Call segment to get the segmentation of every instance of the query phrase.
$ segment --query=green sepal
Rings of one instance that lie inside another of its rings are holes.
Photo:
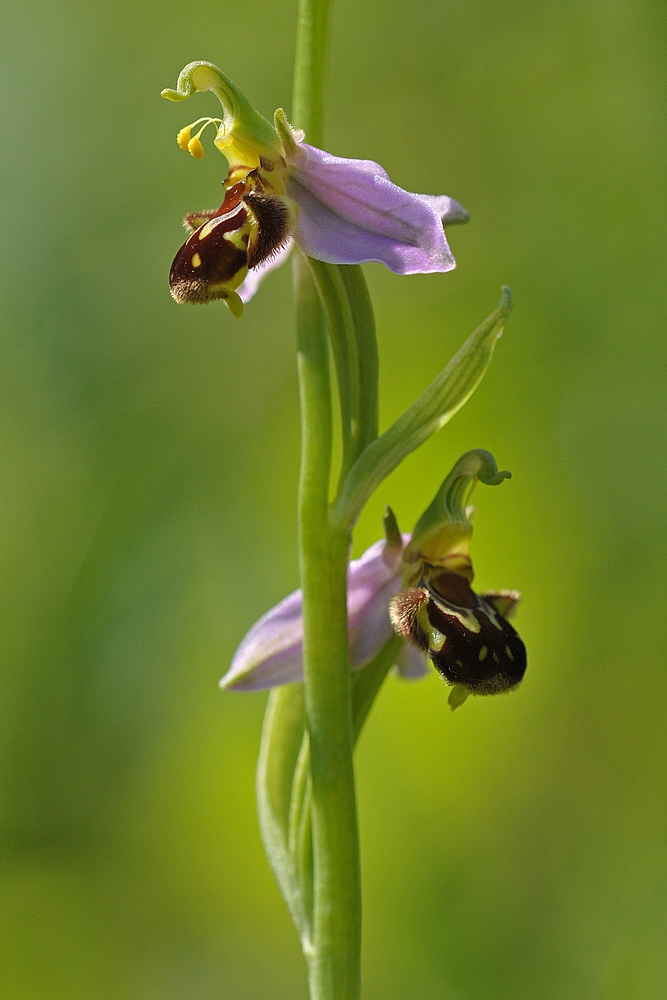
[[[287,119],[285,112],[282,108],[278,108],[274,113],[274,126],[281,140],[285,153],[288,158],[294,158],[299,156],[299,138],[304,136],[302,132],[297,135]]]
[[[391,507],[385,505],[383,520],[383,526],[386,539],[386,543],[385,551],[389,556],[398,559],[402,553],[403,549],[403,541],[396,517]]]
[[[443,370],[415,402],[379,437],[368,445],[350,469],[333,511],[333,522],[344,530],[351,530],[365,504],[384,478],[396,468],[404,458],[445,425],[464,404],[481,381],[491,360],[496,342],[502,333],[512,308],[512,296],[509,288],[505,285],[499,306],[465,342]]]

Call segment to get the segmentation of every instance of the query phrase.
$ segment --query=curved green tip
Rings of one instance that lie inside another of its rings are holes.
[[[162,90],[160,96],[171,101],[178,102],[185,100],[190,94],[184,94],[172,89],[167,88]]]
[[[405,558],[408,562],[415,558],[424,545],[441,538],[444,546],[446,539],[459,541],[463,538],[469,538],[472,531],[469,515],[468,504],[471,493],[477,481],[490,485],[498,485],[512,476],[508,470],[499,470],[492,453],[482,449],[473,449],[461,456],[441,486],[432,502],[419,519],[414,529],[411,541],[406,549]]]

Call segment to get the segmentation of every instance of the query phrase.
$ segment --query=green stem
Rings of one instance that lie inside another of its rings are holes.
[[[352,753],[353,747],[347,625],[346,586],[349,534],[330,529],[328,497],[332,441],[331,397],[327,341],[322,309],[307,263],[301,254],[296,252],[294,264],[302,443],[298,509],[300,571],[303,600],[305,705],[310,751],[312,845],[313,849],[313,936],[309,967],[311,1000],[358,1000],[360,988],[360,881],[356,804]]]
[[[304,851],[312,841],[313,936],[309,965],[310,1000],[358,1000],[360,993],[361,914],[359,852],[353,760],[352,708],[347,625],[347,567],[352,530],[337,531],[330,522],[328,498],[332,456],[332,414],[328,351],[323,309],[305,259],[297,252],[294,265],[302,445],[298,508],[299,559],[303,604],[305,709],[310,781],[302,768],[296,767],[296,801],[310,788],[310,818],[293,816],[289,836],[299,869],[309,863]],[[321,145],[329,28],[329,0],[299,0],[293,107],[294,125],[304,129],[310,143]],[[338,365],[346,358],[347,372],[341,392],[349,401],[343,434],[351,439],[347,459],[353,461],[359,449],[358,424],[353,415],[360,412],[359,358],[353,318],[341,276],[332,269],[328,276],[334,279],[334,294],[325,305],[338,311],[342,336],[334,351]]]
[[[329,48],[330,0],[299,0],[298,13],[292,112],[294,125],[304,130],[309,143],[319,146],[322,142],[324,107],[324,98]]]

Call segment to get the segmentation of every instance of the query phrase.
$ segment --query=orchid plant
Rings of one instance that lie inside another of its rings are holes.
[[[163,97],[179,102],[209,90],[221,101],[222,117],[200,118],[178,131],[177,142],[197,159],[205,154],[201,136],[212,126],[214,146],[227,158],[221,207],[186,215],[187,240],[177,253],[170,274],[170,291],[177,302],[206,303],[220,298],[238,320],[266,274],[292,255],[302,439],[298,505],[300,588],[263,616],[244,637],[220,686],[231,691],[270,688],[260,750],[257,785],[260,826],[269,861],[298,932],[308,967],[311,1000],[359,1000],[360,990],[361,900],[353,748],[372,703],[392,665],[405,677],[420,677],[433,665],[451,688],[449,703],[455,709],[469,696],[502,693],[518,686],[526,669],[526,649],[509,620],[520,597],[514,590],[476,594],[469,550],[474,509],[468,502],[476,482],[497,485],[507,477],[489,453],[477,448],[460,457],[410,535],[401,533],[392,510],[385,509],[384,536],[355,561],[349,562],[353,528],[366,502],[393,469],[460,409],[483,378],[512,307],[510,290],[504,287],[499,308],[480,325],[423,393],[386,431],[378,434],[378,355],[372,306],[360,265],[375,260],[398,274],[446,272],[455,267],[444,227],[468,221],[466,210],[450,196],[409,193],[396,185],[376,162],[341,158],[320,149],[330,0],[300,0],[291,126],[281,108],[270,124],[219,69],[209,62],[191,62]],[[339,468],[333,468],[333,385],[329,354],[334,362],[343,449]]]

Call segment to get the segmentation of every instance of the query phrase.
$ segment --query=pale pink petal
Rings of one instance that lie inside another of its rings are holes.
[[[298,203],[299,213],[294,232],[295,240],[308,255],[329,263],[348,264],[376,261],[383,263],[393,271],[404,274],[451,270],[456,266],[445,236],[441,214],[444,204],[441,198],[410,193],[392,183],[384,169],[372,161],[337,157],[302,142],[289,157],[288,193]],[[436,198],[438,208],[430,203],[431,198]],[[452,210],[451,203],[444,214]]]
[[[263,616],[248,632],[235,653],[229,670],[220,683],[220,687],[238,690],[257,690],[303,680],[302,651],[302,596],[300,591],[295,591]],[[348,621],[350,641],[350,662],[352,670],[360,669],[377,653],[391,636],[392,629],[388,613],[389,600],[400,590],[400,551],[389,547],[383,539],[373,545],[357,560],[351,562],[348,571]],[[404,544],[410,539],[406,534]]]
[[[443,226],[468,223],[469,219],[469,213],[465,210],[461,204],[451,197],[444,195],[429,195],[421,194],[417,196],[433,209],[440,217]]]
[[[397,671],[402,678],[407,679],[418,679],[426,676],[429,672],[429,660],[426,653],[407,642],[403,648],[397,659],[396,664]]]

